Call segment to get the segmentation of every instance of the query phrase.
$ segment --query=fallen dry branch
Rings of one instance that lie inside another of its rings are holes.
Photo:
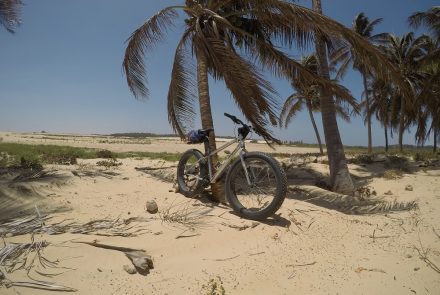
[[[375,235],[376,233],[376,229],[374,229],[373,232],[373,234],[368,236],[368,237],[373,239],[373,241],[374,243],[376,239],[386,238],[390,238],[394,236],[385,235],[381,236],[377,236]]]
[[[177,238],[174,239],[186,238],[198,236],[200,236],[200,235],[199,233],[195,233],[193,234],[189,234],[187,235],[181,234],[175,237]]]
[[[432,228],[434,234],[440,239],[440,235],[438,234],[434,228]]]
[[[384,270],[376,268],[368,269],[363,267],[359,267],[355,269],[356,274],[357,273],[361,273],[363,271],[375,272],[386,273]]]
[[[147,171],[160,170],[173,168],[177,168],[177,165],[171,165],[173,166],[159,167],[135,167],[135,170],[140,171]]]
[[[301,226],[303,224],[299,221],[298,221],[294,215],[294,214],[293,210],[289,209],[288,208],[289,212],[288,216],[290,221],[302,232],[304,232],[304,231]],[[309,227],[311,225],[310,223]]]
[[[254,256],[258,255],[263,254],[266,252],[264,251],[256,253],[249,253],[249,256]]]
[[[232,257],[221,259],[215,259],[215,261],[226,261],[234,259],[240,256],[241,255],[237,255]]]
[[[105,244],[103,244],[95,242],[77,241],[73,241],[73,243],[80,243],[90,245],[95,247],[102,248],[106,249],[119,251],[123,252],[140,251],[145,251],[141,249],[136,249],[132,248],[122,247]]]
[[[415,245],[414,248],[418,253],[419,254],[419,258],[425,262],[428,266],[438,273],[440,273],[440,267],[438,266],[428,257],[429,249],[425,249],[422,244],[420,237],[419,235],[419,242],[420,248],[417,248]]]
[[[154,268],[153,261],[150,255],[146,254],[145,250],[141,249],[137,249],[125,247],[116,246],[94,242],[78,241],[74,243],[81,243],[104,249],[113,250],[123,252],[126,256],[132,263],[136,269],[137,272],[142,275],[147,275],[149,272],[149,270]]]
[[[289,264],[285,266],[287,267],[298,267],[309,266],[314,265],[318,262],[314,261],[313,262],[302,264]]]
[[[241,231],[245,230],[249,228],[254,228],[260,224],[257,222],[252,222],[252,224],[236,225],[226,223],[222,222],[221,224],[228,227],[235,229],[239,231]]]
[[[36,282],[25,282],[17,281],[19,282],[14,282],[10,281],[10,286],[20,287],[24,287],[38,289],[51,291],[70,292],[76,292],[77,290],[73,288],[55,284],[53,283],[40,281]]]
[[[93,170],[91,171],[85,170],[79,171],[81,170],[74,170],[70,172],[75,176],[80,177],[78,178],[85,177],[92,177],[90,178],[99,177],[103,177],[108,179],[112,179],[114,175],[115,176],[120,175],[114,172],[106,171]]]

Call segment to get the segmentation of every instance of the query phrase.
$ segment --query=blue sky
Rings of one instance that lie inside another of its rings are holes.
[[[107,0],[51,0],[25,1],[22,13],[23,24],[13,36],[0,27],[0,131],[32,132],[37,131],[106,134],[120,132],[143,132],[168,133],[172,132],[167,120],[166,101],[173,55],[181,25],[176,26],[166,39],[147,59],[149,75],[150,98],[145,101],[136,101],[128,90],[121,66],[127,39],[133,31],[158,10],[169,5],[179,4],[184,1],[130,0],[125,1]],[[358,12],[364,11],[371,19],[384,18],[383,23],[378,26],[376,32],[390,32],[399,35],[409,31],[406,21],[411,12],[426,10],[439,2],[432,0],[414,0],[384,1],[323,0],[324,13],[349,27]],[[211,84],[211,97],[216,134],[231,135],[233,131],[233,124],[223,116],[224,111],[241,116],[223,83]],[[316,142],[308,115],[304,112],[291,122],[288,129],[275,129],[274,133],[283,140],[302,140],[306,142]],[[344,145],[367,145],[367,133],[362,118],[353,118],[351,123],[340,122],[340,129]],[[351,71],[343,82],[352,92],[356,99],[360,97],[362,90],[360,75]],[[293,91],[288,82],[272,80],[281,97],[285,98]],[[384,145],[383,131],[375,121],[373,125],[373,145]],[[414,134],[405,134],[405,143],[414,144]],[[290,52],[293,56],[300,57],[301,52]],[[321,126],[320,113],[314,115]],[[309,6],[309,1],[303,1],[299,4]],[[397,143],[397,136],[390,142]],[[194,127],[199,128],[198,119]]]

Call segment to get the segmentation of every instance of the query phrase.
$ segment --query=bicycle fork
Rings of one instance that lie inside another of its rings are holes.
[[[245,153],[242,149],[239,154],[243,169],[245,173],[246,179],[249,186],[252,186],[252,184],[250,180],[249,174],[246,166],[244,158],[244,153]]]

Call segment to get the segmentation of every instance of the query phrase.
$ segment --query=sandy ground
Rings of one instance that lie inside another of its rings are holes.
[[[317,178],[325,179],[328,167],[325,163],[285,164],[289,178],[290,191],[278,215],[263,222],[255,222],[239,218],[225,205],[213,203],[205,199],[188,199],[175,192],[172,184],[135,169],[135,167],[156,167],[176,164],[150,160],[123,159],[119,167],[103,170],[96,166],[97,160],[80,160],[78,165],[65,166],[53,165],[46,167],[57,172],[50,177],[26,183],[34,194],[16,193],[17,201],[27,201],[26,206],[32,208],[36,205],[43,214],[50,214],[46,226],[68,220],[82,223],[105,218],[126,220],[133,217],[142,217],[134,224],[143,231],[131,237],[76,234],[68,233],[58,235],[36,234],[33,239],[50,243],[42,252],[43,257],[58,262],[58,269],[44,268],[37,261],[29,273],[32,278],[51,282],[76,289],[78,294],[224,294],[267,294],[439,294],[440,274],[433,269],[440,264],[440,168],[438,164],[419,169],[414,162],[414,170],[395,180],[380,178],[383,168],[380,163],[366,166],[349,165],[358,185],[368,185],[386,200],[402,202],[417,201],[418,209],[408,211],[362,215],[350,213],[347,206],[338,196],[314,186]],[[143,249],[152,257],[155,266],[148,275],[128,274],[122,267],[131,263],[122,252],[100,248],[78,242],[95,242],[116,246]],[[0,294],[48,294],[49,292],[31,288],[2,286]],[[11,281],[30,281],[24,269],[6,273],[4,266],[0,268]],[[155,151],[157,143],[164,150],[181,151],[174,141],[165,147],[165,141],[146,145],[147,151]],[[10,236],[3,232],[5,243],[30,241],[31,235]],[[145,203],[155,199],[159,208],[159,214],[146,213]],[[132,149],[135,145],[112,144],[112,150]],[[2,212],[13,210],[15,203],[2,203]],[[171,216],[187,216],[185,221],[175,222]],[[36,273],[64,273],[49,278]],[[10,188],[5,182],[0,182],[3,189]],[[412,185],[413,191],[406,190],[407,185]]]
[[[203,151],[203,145],[189,145],[183,142],[178,138],[172,137],[139,139],[114,137],[108,136],[80,135],[73,136],[71,135],[56,135],[37,133],[22,133],[0,132],[0,137],[5,142],[9,142],[33,144],[67,145],[77,147],[83,147],[103,149],[108,149],[115,152],[166,152],[170,153],[183,152],[191,148],[195,148]],[[276,153],[319,153],[319,148],[309,148],[285,146],[273,146],[272,148],[265,144],[261,143],[252,143],[248,142],[246,146],[249,151],[256,151]],[[218,138],[219,146],[231,139],[226,139]]]

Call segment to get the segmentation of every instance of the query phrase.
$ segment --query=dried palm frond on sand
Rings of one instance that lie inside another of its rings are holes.
[[[53,217],[49,216],[44,216],[32,215],[12,220],[6,223],[0,224],[0,235],[3,233],[9,233],[15,236],[32,233],[43,233],[51,235],[66,233],[89,234],[107,236],[121,236],[125,237],[132,236],[136,236],[140,234],[148,232],[148,229],[141,225],[131,223],[138,222],[145,222],[150,220],[144,218],[136,217],[125,219],[118,218],[114,219],[106,218],[97,220],[93,220],[83,224],[75,222],[68,222],[68,219],[57,223],[47,224],[45,223]]]

